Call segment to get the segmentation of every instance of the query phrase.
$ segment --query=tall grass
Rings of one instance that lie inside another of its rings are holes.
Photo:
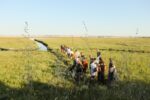
[[[100,85],[96,83],[93,85],[86,81],[81,82],[80,84],[76,84],[76,83],[67,70],[72,62],[68,59],[66,55],[61,53],[58,49],[61,44],[65,44],[75,49],[78,48],[82,48],[81,51],[88,57],[89,53],[96,56],[96,51],[95,49],[90,52],[89,51],[85,43],[82,39],[78,38],[74,38],[74,46],[71,42],[67,42],[71,39],[67,38],[49,38],[41,40],[45,41],[50,47],[55,49],[52,51],[56,53],[37,51],[32,51],[28,52],[24,51],[20,52],[8,51],[0,52],[0,99],[4,98],[12,100],[25,100],[29,99],[34,100],[80,100],[78,99],[87,100],[145,100],[149,100],[150,88],[150,62],[149,58],[150,54],[148,53],[132,53],[128,52],[106,51],[102,51],[102,56],[107,66],[108,71],[108,65],[110,56],[112,58],[116,66],[119,77],[119,81],[111,87],[107,87],[106,85]],[[141,40],[135,39],[111,39],[104,39],[100,40],[100,38],[94,39],[89,37],[88,41],[93,48],[98,48],[109,47],[130,49],[130,47],[118,46],[116,44],[121,42],[129,45],[139,45],[133,48],[138,50],[141,44],[137,44],[142,41],[144,44],[144,39],[139,39]],[[70,62],[68,64],[64,63],[64,61]],[[27,76],[31,76],[31,79],[28,79]],[[86,74],[89,79],[89,73]],[[149,46],[149,42],[145,44]],[[107,79],[107,71],[105,76]],[[139,49],[146,49],[143,47]],[[127,43],[126,40],[130,40]],[[146,50],[150,50],[147,47]],[[150,41],[146,39],[145,41]]]
[[[150,94],[150,75],[149,77],[150,68],[149,66],[150,60],[148,60],[150,55],[149,53],[133,53],[127,52],[107,51],[101,51],[102,53],[102,57],[104,60],[107,66],[107,70],[108,68],[108,59],[111,57],[113,60],[117,68],[119,78],[119,82],[114,85],[116,86],[112,88],[114,89],[106,89],[108,88],[104,86],[100,86],[100,88],[105,88],[105,91],[97,88],[100,85],[97,85],[91,88],[88,87],[88,90],[93,92],[91,96],[95,97],[95,100],[98,100],[96,99],[101,98],[101,96],[96,96],[97,92],[101,91],[102,92],[101,94],[97,93],[100,95],[104,95],[103,99],[125,99],[129,100],[138,99],[138,100],[142,99],[146,99],[146,100],[150,97],[147,96]],[[62,40],[63,38],[56,38],[54,39],[58,41],[54,44],[53,43],[53,38],[48,38],[50,39],[42,39],[48,43],[50,47],[59,48],[59,45],[62,44],[66,44],[66,45],[74,48],[75,49],[83,48],[80,50],[88,57],[89,54],[96,56],[96,49],[99,48],[107,48],[124,49],[131,50],[129,49],[138,50],[150,50],[149,44],[150,42],[143,45],[144,42],[150,41],[150,39],[136,38],[130,39],[126,38],[116,39],[109,39],[89,38],[88,41],[90,47],[87,47],[87,45],[83,39],[77,38],[74,39],[75,41],[74,45],[71,45],[71,42],[64,41],[67,40],[69,41],[69,38],[65,38],[66,39]],[[96,48],[91,51],[89,49],[91,48]],[[89,96],[89,93],[86,93],[87,97]],[[81,87],[79,85],[79,88],[83,89],[82,88],[82,84]],[[77,88],[77,90],[75,91],[77,91],[81,90]],[[107,76],[107,71],[106,73],[106,78]]]

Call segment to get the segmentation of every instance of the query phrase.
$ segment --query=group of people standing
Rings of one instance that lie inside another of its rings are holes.
[[[87,57],[82,53],[84,52],[80,52],[77,50],[75,50],[75,52],[70,48],[64,45],[62,45],[60,46],[61,52],[62,52],[66,54],[69,58],[73,59],[73,64],[70,69],[71,72],[75,71],[75,77],[74,77],[76,81],[78,81],[82,80],[83,76],[87,73],[88,66],[89,66],[90,76],[90,81],[94,81],[96,80],[100,83],[104,84],[106,83],[106,79],[109,83],[110,83],[116,80],[117,76],[116,75],[116,68],[111,58],[109,60],[108,77],[107,80],[105,77],[106,71],[106,65],[103,59],[102,60],[101,52],[99,51],[97,51],[97,57],[93,57],[91,54],[89,57],[90,60],[89,63]]]

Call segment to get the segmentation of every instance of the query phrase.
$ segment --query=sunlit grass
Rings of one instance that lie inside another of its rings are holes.
[[[105,100],[114,100],[118,99],[123,100],[121,99],[128,100],[142,100],[140,99],[146,100],[150,99],[149,95],[150,93],[150,63],[149,56],[150,58],[150,53],[138,53],[111,51],[102,51],[102,57],[105,62],[107,67],[106,72],[106,79],[107,77],[108,65],[110,56],[112,58],[116,66],[119,78],[119,80],[114,86],[110,88],[105,85],[99,85],[97,84],[93,85],[89,85],[88,81],[86,82],[82,82],[78,85],[66,70],[71,66],[64,64],[64,60],[70,61],[69,63],[72,63],[67,57],[66,55],[61,53],[59,49],[60,44],[65,44],[70,47],[74,49],[80,48],[80,49],[86,56],[88,59],[89,53],[96,57],[96,49],[90,50],[88,48],[109,48],[124,49],[145,50],[149,51],[150,49],[149,45],[150,45],[149,38],[144,39],[144,38],[133,39],[123,38],[124,39],[119,38],[115,39],[107,38],[88,38],[88,40],[79,38],[63,38],[39,38],[47,43],[49,47],[54,48],[54,52],[58,54],[58,56],[50,52],[34,51],[20,51],[16,52],[12,51],[6,51],[0,52],[0,96],[7,94],[9,94],[5,96],[10,99],[19,100],[25,100],[29,99],[34,100],[43,100],[47,99],[54,100],[80,100],[78,99],[87,100],[100,100],[98,99]],[[10,45],[1,42],[4,47],[24,48],[27,41],[31,42],[31,45],[35,46],[34,41],[13,39],[14,43],[10,38],[12,45]],[[31,76],[30,83],[28,83],[28,76],[29,72]],[[87,77],[89,77],[89,68],[88,70]],[[119,45],[125,44],[129,46]],[[9,41],[7,38],[5,41]],[[29,87],[26,86],[29,85]]]
[[[125,49],[144,50],[150,50],[150,39],[148,38],[75,38],[69,37],[71,38],[43,38],[42,40],[48,43],[49,47],[57,49],[60,47],[60,44],[64,44],[72,48],[74,48],[74,50],[78,48],[82,48],[83,49],[79,50],[85,54],[87,58],[91,54],[96,57],[97,48],[110,48]],[[140,80],[149,83],[150,81],[149,73],[150,71],[150,61],[149,59],[150,53],[134,53],[126,52],[108,51],[100,51],[102,52],[102,56],[107,66],[107,70],[110,56],[114,61],[114,62],[117,67],[118,72],[120,77],[120,80],[128,80],[126,81],[133,80]],[[125,44],[128,46],[121,45],[117,45],[120,44]],[[91,50],[90,49],[90,48],[96,48]]]
[[[103,99],[110,99],[112,95],[112,99],[131,99],[131,100],[139,98],[141,99],[143,98],[148,99],[147,97],[143,97],[142,95],[146,96],[150,93],[150,61],[149,59],[150,53],[133,53],[129,52],[111,51],[101,51],[102,53],[102,57],[104,60],[107,66],[107,70],[108,70],[109,58],[111,57],[116,65],[119,79],[119,83],[115,83],[120,87],[117,87],[111,90],[105,89],[106,90],[101,89],[99,90],[96,85],[91,91],[93,90],[92,96],[93,96],[97,97],[95,93],[99,91],[104,91],[104,93],[99,94],[104,96]],[[144,50],[149,51],[150,49],[150,39],[148,38],[100,38],[47,38],[45,39],[41,39],[47,43],[48,43],[49,47],[57,49],[59,48],[60,44],[64,44],[74,49],[78,49],[86,55],[86,57],[88,57],[90,53],[91,54],[96,57],[96,52],[97,48],[101,49],[102,48],[112,48],[116,49],[133,50]],[[106,76],[105,76],[107,79],[107,72],[106,70]],[[90,49],[90,48],[96,48],[91,50]],[[100,86],[100,87],[104,88],[106,87]],[[145,91],[147,91],[145,95],[144,95]],[[127,93],[125,92],[130,91]],[[90,94],[85,94],[88,95]]]
[[[34,42],[27,38],[19,37],[12,37],[14,38],[10,37],[0,37],[0,48],[11,48],[24,49],[28,47],[32,48],[36,48],[37,47],[35,42]]]
[[[150,38],[88,38],[66,37],[62,37],[64,38],[60,37],[60,38],[53,37],[51,38],[39,38],[41,39],[48,43],[49,43],[50,46],[54,48],[59,48],[60,44],[64,44],[71,47],[76,48],[86,48],[86,49],[90,47],[91,48],[107,49],[110,48],[119,49],[130,50],[128,49],[135,50],[143,50],[150,51]]]

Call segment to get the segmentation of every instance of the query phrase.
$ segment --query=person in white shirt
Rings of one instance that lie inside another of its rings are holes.
[[[69,58],[71,54],[69,53],[71,53],[71,49],[69,48],[67,48],[67,54]]]
[[[90,65],[90,67],[91,79],[92,80],[95,78],[97,70],[97,62],[95,62],[94,58],[92,62]]]
[[[75,56],[74,54],[75,58],[75,59],[81,56],[79,51],[77,50],[75,50]]]
[[[110,60],[109,65],[108,76],[108,80],[110,83],[115,80],[117,79],[117,73],[115,65],[113,63],[111,57]]]

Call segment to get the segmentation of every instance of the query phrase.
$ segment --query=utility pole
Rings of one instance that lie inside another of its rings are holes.
[[[32,55],[30,50],[32,45],[28,43],[26,45],[25,52],[24,50],[25,54],[24,52],[25,56],[25,70],[26,72],[24,80],[26,83],[28,91],[29,91],[28,94],[24,94],[29,98],[26,99],[30,100],[31,100],[32,95],[31,97],[32,93],[31,95],[30,90],[34,89],[33,88],[32,83],[32,64],[31,66]],[[30,38],[29,25],[27,21],[25,21],[25,25],[24,30],[25,34],[25,38],[29,39]]]

